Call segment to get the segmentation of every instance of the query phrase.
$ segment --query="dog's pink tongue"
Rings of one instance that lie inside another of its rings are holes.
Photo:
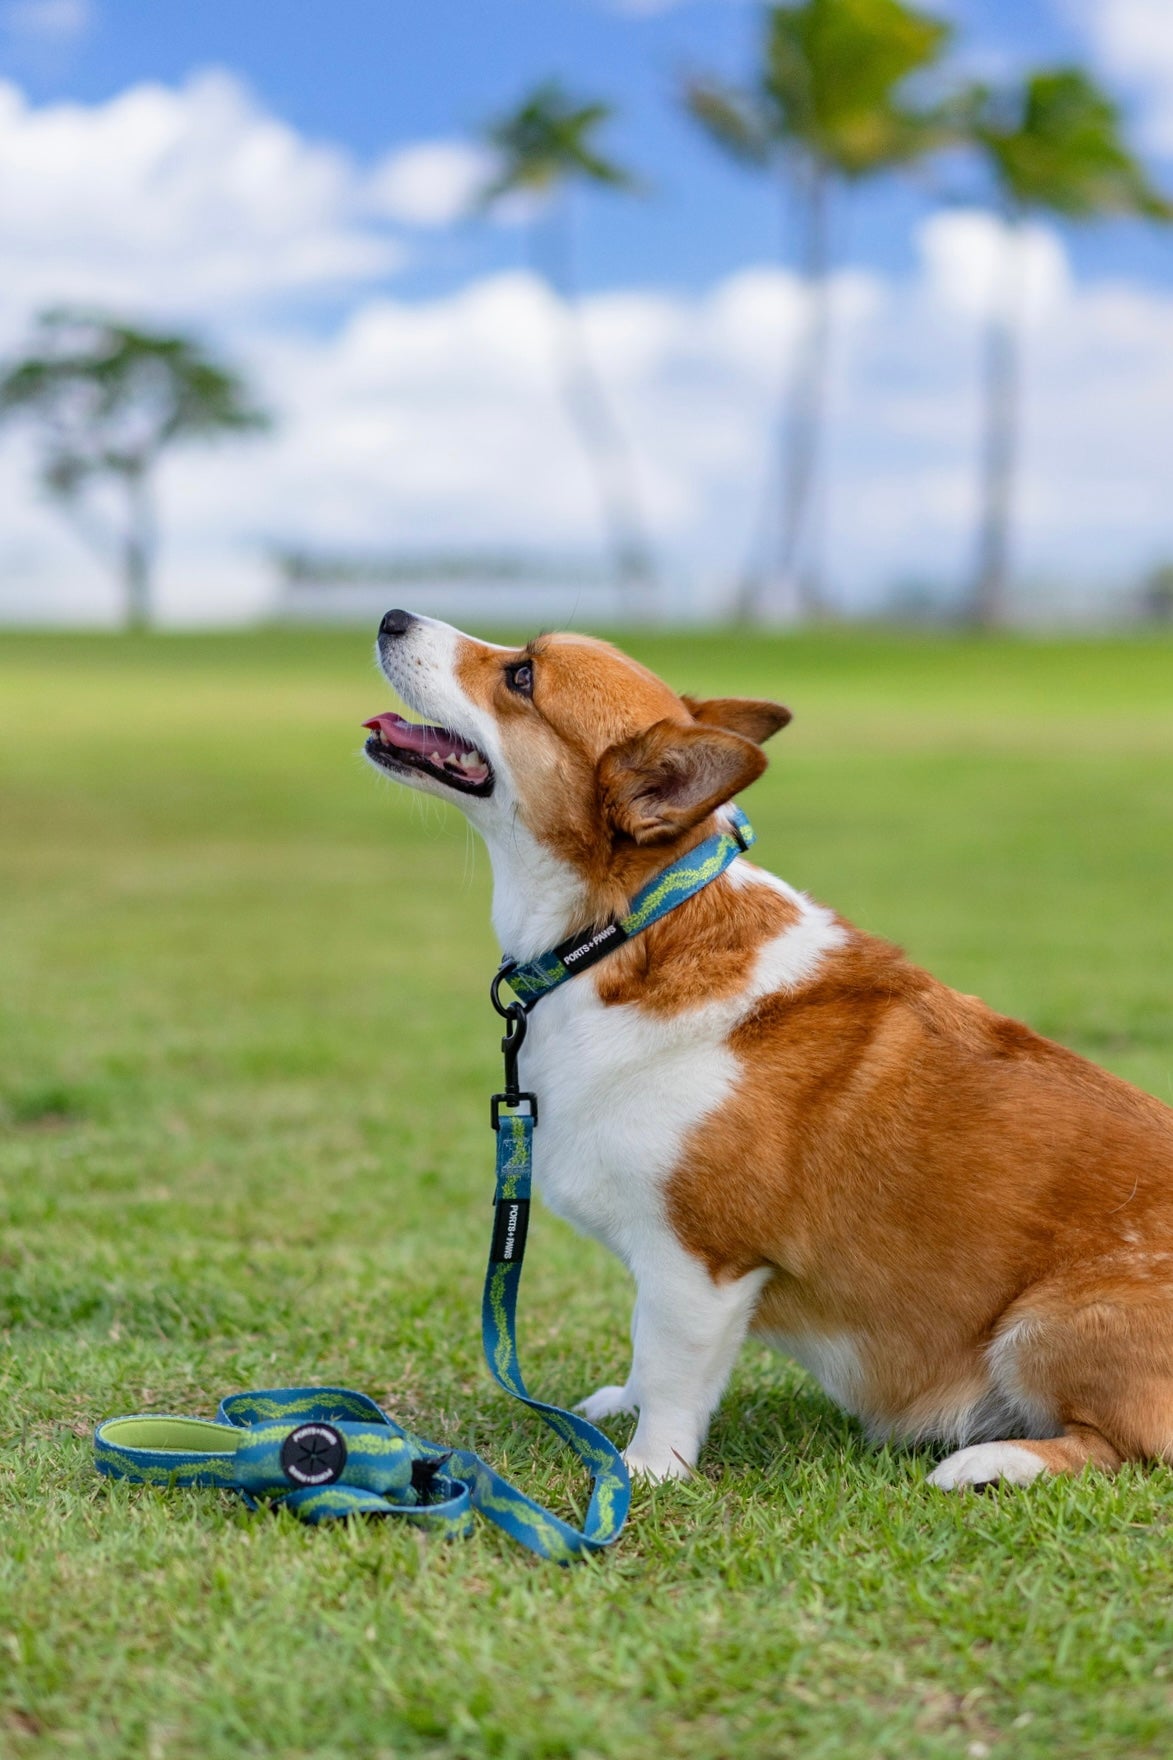
[[[379,734],[385,744],[442,761],[477,750],[440,727],[410,722],[392,712],[385,712],[363,723],[365,727]]]
[[[411,723],[391,712],[384,712],[364,722],[364,727],[380,734],[386,742],[403,749],[411,750],[425,755],[436,748],[441,730],[421,724]]]

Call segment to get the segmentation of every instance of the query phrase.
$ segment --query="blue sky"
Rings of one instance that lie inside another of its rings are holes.
[[[246,454],[187,454],[163,473],[169,603],[177,616],[260,604],[260,557],[278,542],[360,551],[494,543],[590,551],[598,545],[598,503],[553,386],[551,337],[558,318],[526,269],[521,227],[463,219],[462,202],[479,168],[466,147],[479,125],[547,75],[618,107],[607,144],[647,182],[644,198],[582,198],[577,215],[579,269],[595,360],[637,459],[647,517],[682,603],[711,603],[739,567],[754,523],[785,358],[800,325],[801,290],[782,267],[779,192],[717,156],[680,114],[674,93],[687,70],[740,76],[752,56],[759,16],[748,0],[291,0],[278,7],[201,0],[0,0],[0,225],[8,260],[0,291],[0,348],[12,347],[39,307],[64,298],[194,328],[242,364],[281,420],[275,441]],[[981,211],[935,205],[926,189],[892,179],[840,206],[831,425],[821,503],[830,571],[842,603],[864,607],[908,582],[956,592],[971,559],[980,421],[980,338],[999,237]],[[1173,522],[1163,460],[1173,452],[1173,236],[1122,223],[1088,230],[1043,226],[1028,241],[1030,304],[1017,565],[1026,583],[1126,587],[1173,553]],[[1036,63],[1082,59],[1115,91],[1157,174],[1173,189],[1173,0],[951,0],[957,69],[997,77]],[[110,589],[32,491],[33,452],[15,438],[0,445],[0,611],[111,606]]]
[[[614,151],[646,177],[650,194],[640,202],[602,198],[584,203],[580,269],[586,287],[645,282],[695,290],[764,252],[777,233],[776,196],[756,178],[722,162],[680,114],[674,95],[682,71],[702,67],[737,78],[749,62],[758,28],[756,9],[742,0],[699,0],[647,10],[590,0],[289,0],[277,7],[220,0],[97,0],[76,15],[90,22],[57,38],[9,32],[5,70],[39,103],[68,97],[95,104],[142,80],[179,84],[195,70],[222,65],[242,75],[266,106],[308,136],[344,143],[364,159],[420,139],[468,134],[535,81],[553,72],[584,93],[608,95],[619,112],[610,136]],[[1064,0],[956,0],[940,9],[957,23],[956,65],[994,74],[1034,62],[1092,58],[1095,34],[1078,27],[1079,13]],[[927,206],[919,193],[892,181],[854,201],[841,221],[848,258],[888,270],[908,266],[911,228]],[[418,256],[396,283],[404,294],[431,295],[475,273],[519,260],[518,238],[472,225]],[[1173,245],[1144,227],[1070,228],[1071,257],[1082,273],[1134,273],[1173,284]]]

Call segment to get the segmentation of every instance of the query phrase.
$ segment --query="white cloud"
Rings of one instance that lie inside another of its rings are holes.
[[[931,292],[944,307],[980,321],[996,302],[1012,302],[1030,326],[1043,323],[1071,297],[1071,278],[1064,249],[1053,230],[1040,224],[1023,224],[1012,236],[1006,225],[990,213],[976,210],[936,215],[922,226],[918,240]]]
[[[1067,11],[1072,11],[1085,30],[1106,73],[1139,96],[1142,106],[1144,143],[1155,153],[1173,155],[1173,4],[1168,0],[1063,0]]]
[[[11,0],[0,15],[7,30],[16,36],[56,46],[73,43],[88,33],[94,21],[94,8],[91,0]]]
[[[222,584],[225,557],[261,551],[270,540],[355,552],[490,546],[598,552],[596,488],[555,391],[557,306],[538,282],[523,274],[488,277],[447,298],[414,304],[379,297],[360,303],[337,332],[323,336],[259,329],[235,342],[284,420],[274,440],[177,456],[164,472],[163,497],[175,596],[204,569]],[[970,560],[978,451],[981,311],[967,277],[988,247],[971,215],[935,217],[919,235],[923,269],[906,285],[848,273],[837,284],[826,526],[831,580],[858,605],[901,577],[960,583]],[[1025,415],[1018,557],[1024,576],[1123,582],[1173,547],[1173,521],[1165,481],[1173,403],[1173,296],[1121,284],[1078,285],[1070,276],[1055,238],[1042,234],[1033,244],[1042,273],[1024,358]],[[699,298],[625,290],[588,301],[584,319],[596,361],[636,459],[644,504],[673,579],[720,585],[741,562],[758,513],[779,375],[800,316],[800,292],[785,274],[759,267],[725,279]],[[48,513],[28,499],[26,465],[10,451],[0,466],[0,567],[12,580],[49,546],[59,573],[68,552]]]
[[[490,171],[490,157],[482,150],[463,141],[425,141],[389,155],[373,172],[366,191],[371,209],[403,224],[422,227],[445,227],[463,218],[488,180]]]
[[[256,357],[270,391],[289,411],[285,431],[271,449],[196,458],[173,467],[175,518],[191,525],[362,550],[490,544],[595,549],[600,541],[594,485],[556,393],[554,331],[558,308],[531,277],[511,274],[475,282],[451,298],[413,305],[383,299],[362,304],[339,333],[320,342],[290,335],[260,344]],[[903,575],[959,582],[968,566],[976,499],[982,311],[967,277],[993,242],[976,215],[935,217],[919,235],[923,269],[905,286],[849,273],[837,281],[827,520],[831,575],[856,603]],[[1027,244],[1032,313],[1024,350],[1025,412],[1019,560],[1026,575],[1122,581],[1173,548],[1173,523],[1165,483],[1173,400],[1173,296],[1121,284],[1081,287],[1071,277],[1056,238],[1041,232]],[[631,290],[590,299],[585,322],[592,350],[636,459],[645,509],[673,572],[715,579],[739,565],[756,516],[782,364],[798,326],[801,294],[787,275],[760,267],[729,277],[698,298]]]
[[[6,333],[30,306],[67,300],[198,315],[327,287],[353,285],[388,274],[400,262],[403,248],[367,216],[364,176],[343,151],[307,140],[261,109],[242,85],[225,73],[209,73],[177,89],[151,84],[136,85],[103,104],[30,106],[15,85],[0,83],[0,234],[5,240],[5,271],[0,286],[0,332]]]
[[[271,541],[354,551],[494,546],[600,550],[596,488],[558,394],[560,307],[529,274],[486,276],[445,297],[408,303],[370,285],[389,270],[397,245],[370,210],[408,201],[413,149],[369,170],[268,115],[222,74],[174,90],[141,85],[102,105],[30,108],[12,87],[0,88],[0,234],[7,240],[0,327],[9,339],[42,301],[69,297],[125,302],[147,316],[192,318],[242,364],[283,421],[273,439],[176,455],[161,480],[172,608],[210,603],[203,580],[240,607],[253,604],[239,567]],[[959,583],[970,561],[979,435],[980,339],[1002,235],[986,215],[939,213],[918,232],[918,270],[900,282],[854,270],[837,276],[825,515],[830,580],[856,604],[903,576]],[[1028,319],[1019,560],[1025,575],[1124,581],[1173,548],[1173,509],[1165,479],[1173,442],[1173,294],[1120,282],[1077,282],[1055,233],[1039,226],[1023,237]],[[582,317],[593,357],[637,466],[641,496],[672,582],[726,582],[740,566],[758,515],[780,380],[799,328],[803,296],[791,276],[752,265],[697,294],[623,287],[589,298]],[[0,448],[0,594],[6,604],[114,603],[74,542],[32,491],[28,446],[10,438]],[[455,157],[438,173],[433,141],[414,160],[416,215],[439,215],[460,181]],[[345,315],[330,326],[299,327],[288,295],[334,282],[345,292]]]

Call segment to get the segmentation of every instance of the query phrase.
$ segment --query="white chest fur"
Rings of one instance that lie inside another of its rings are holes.
[[[536,1005],[521,1058],[522,1085],[539,1095],[540,1122],[534,1136],[534,1175],[546,1203],[573,1226],[603,1242],[632,1268],[665,1227],[662,1191],[691,1131],[728,1099],[741,1073],[728,1041],[732,1028],[763,996],[808,982],[827,952],[845,938],[831,914],[767,874],[739,860],[728,872],[732,885],[764,885],[783,891],[799,908],[798,920],[761,948],[740,995],[698,1005],[666,1019],[632,1004],[607,1006],[599,1001],[592,973],[571,980]]]
[[[577,1229],[601,1240],[632,1268],[650,1232],[663,1230],[661,1188],[679,1159],[687,1134],[728,1096],[738,1076],[737,1061],[724,1042],[728,1019],[717,1022],[705,1008],[666,1022],[650,1016],[636,1005],[603,1006],[588,974],[544,998],[532,1016],[520,1063],[523,1084],[539,1096],[540,1120],[534,1135],[534,1177],[548,1205]]]

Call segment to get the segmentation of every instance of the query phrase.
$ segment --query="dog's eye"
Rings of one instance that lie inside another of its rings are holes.
[[[532,663],[527,661],[510,666],[506,670],[506,681],[511,691],[528,698],[532,698],[534,682],[534,669]]]

